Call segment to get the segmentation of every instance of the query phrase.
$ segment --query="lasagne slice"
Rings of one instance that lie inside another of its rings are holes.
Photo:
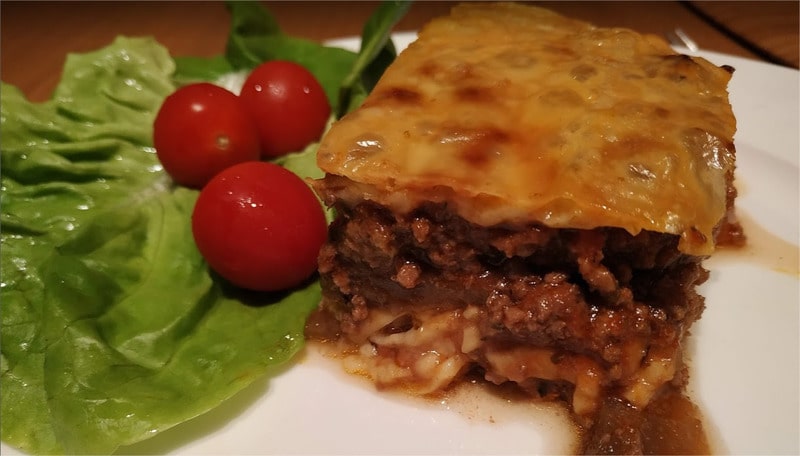
[[[735,120],[725,91],[733,69],[674,52],[663,40],[624,29],[595,27],[539,8],[506,3],[466,4],[455,7],[450,16],[433,20],[387,70],[362,106],[334,124],[319,147],[318,164],[327,176],[313,184],[320,195],[338,214],[319,259],[324,301],[307,328],[311,337],[338,341],[345,352],[346,369],[371,377],[379,387],[398,387],[421,394],[435,393],[475,372],[494,384],[512,382],[535,397],[564,399],[579,422],[589,430],[613,401],[634,409],[644,409],[668,387],[680,387],[686,380],[681,344],[691,325],[701,316],[705,303],[695,288],[709,277],[701,261],[715,250],[716,237],[732,215]]]

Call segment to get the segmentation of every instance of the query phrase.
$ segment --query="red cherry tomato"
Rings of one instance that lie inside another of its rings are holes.
[[[240,99],[233,93],[221,87],[208,83],[197,83],[181,87],[165,99],[155,119],[153,137],[157,155],[164,168],[177,183],[189,187],[200,188],[216,174],[231,165],[260,158],[260,145],[256,126]]]
[[[197,247],[212,269],[236,286],[257,291],[276,291],[291,288],[300,284],[316,271],[318,252],[327,235],[327,226],[323,210],[316,196],[303,180],[289,171],[272,163],[255,161],[234,165],[215,176],[202,190],[196,202],[192,217],[192,230]]]
[[[303,66],[290,61],[273,60],[264,63],[255,68],[248,77],[243,85],[240,95],[251,114],[255,118],[261,140],[262,156],[269,158],[301,150],[321,137],[331,113],[331,109],[323,88],[313,75]]]

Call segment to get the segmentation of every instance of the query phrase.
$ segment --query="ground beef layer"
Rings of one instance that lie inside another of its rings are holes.
[[[431,394],[468,373],[478,372],[493,383],[514,382],[534,396],[562,398],[571,404],[576,414],[590,424],[599,413],[606,397],[617,397],[634,406],[645,407],[664,384],[679,384],[685,380],[681,359],[681,341],[691,324],[700,317],[705,304],[694,288],[709,277],[699,258],[679,253],[677,236],[643,231],[635,236],[617,228],[600,228],[592,230],[554,229],[539,225],[482,227],[460,218],[443,204],[426,204],[406,214],[397,214],[375,203],[365,201],[350,207],[340,207],[319,260],[323,297],[319,312],[309,321],[308,335],[318,339],[335,339],[349,346],[358,360],[351,369],[372,376],[379,386],[397,386]]]

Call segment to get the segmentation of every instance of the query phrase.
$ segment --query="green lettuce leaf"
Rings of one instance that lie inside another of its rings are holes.
[[[280,33],[274,20],[259,3],[229,3],[233,25],[225,57],[172,59],[163,47],[151,39],[121,37],[106,48],[88,54],[68,56],[61,81],[50,102],[32,104],[13,86],[2,84],[0,103],[0,203],[1,243],[0,272],[0,433],[4,442],[33,454],[110,454],[120,447],[139,442],[215,407],[275,366],[290,360],[303,344],[303,324],[321,296],[318,284],[312,280],[305,287],[280,294],[249,293],[234,289],[210,272],[193,243],[189,218],[198,192],[173,185],[160,166],[152,145],[152,122],[163,99],[182,83],[216,79],[233,71],[246,70],[269,58],[287,58],[308,66],[322,82],[334,106],[346,76],[355,93],[364,94],[395,54],[385,36],[404,10],[400,4],[379,8],[363,33],[366,44],[358,54],[288,37]],[[322,177],[315,163],[316,143],[303,151],[281,157],[277,162],[304,178]]]
[[[224,55],[208,58],[189,56],[175,57],[176,69],[172,78],[175,83],[179,86],[197,82],[215,81],[235,71],[232,65]]]
[[[189,217],[198,192],[173,186],[160,167],[151,145],[151,125],[160,103],[174,88],[171,77],[175,65],[166,50],[152,40],[119,38],[110,47],[88,54],[70,56],[53,100],[40,104],[30,104],[16,88],[3,84],[0,119],[2,131],[2,285],[1,431],[3,440],[30,453],[112,453],[117,447],[139,441],[211,409],[275,365],[290,359],[301,346],[304,319],[320,298],[317,283],[286,294],[249,294],[231,289],[212,275],[193,244]]]

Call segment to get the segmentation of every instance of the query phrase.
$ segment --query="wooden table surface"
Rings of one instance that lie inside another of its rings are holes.
[[[0,1],[0,68],[3,81],[17,86],[33,100],[40,101],[48,98],[57,82],[67,53],[90,51],[109,44],[117,35],[153,36],[175,55],[211,56],[222,53],[230,24],[224,2],[154,2],[74,2],[8,1]],[[798,2],[592,2],[534,2],[571,16],[589,21],[601,26],[620,26],[665,36],[678,27],[687,33],[702,49],[755,59],[775,62],[797,68],[798,61]],[[360,34],[363,23],[376,6],[375,2],[265,2],[286,33],[316,40]],[[431,18],[446,13],[455,2],[415,2],[396,30],[415,30]]]

